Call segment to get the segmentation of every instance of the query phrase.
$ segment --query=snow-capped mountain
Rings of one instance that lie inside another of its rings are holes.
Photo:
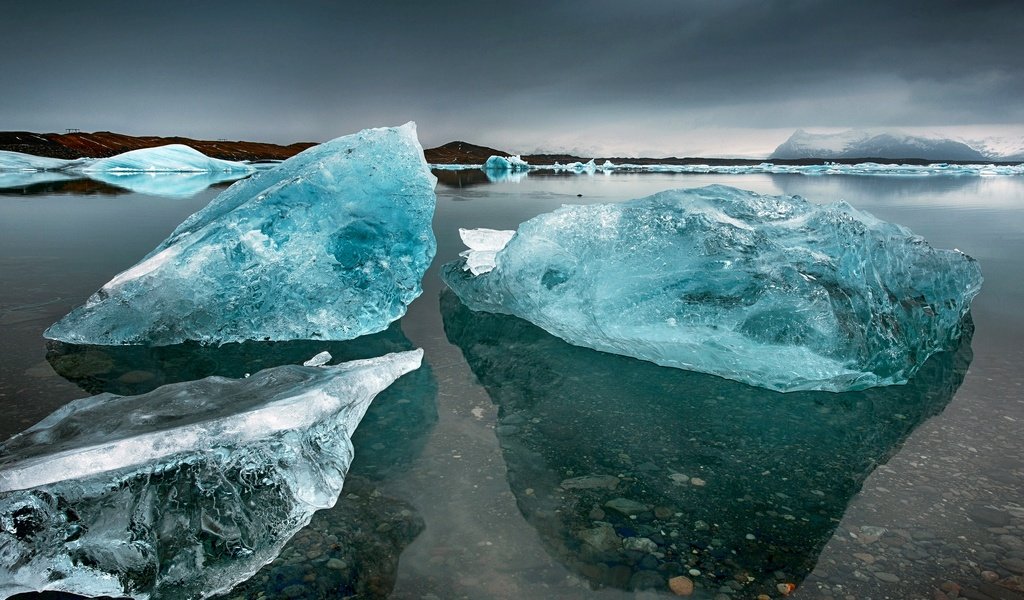
[[[1024,162],[1024,137],[991,137],[982,139],[962,140],[967,144],[976,149],[984,155],[992,160],[1003,161],[1019,161]]]
[[[774,151],[770,158],[783,159],[814,158],[836,159],[859,158],[902,159],[918,159],[940,161],[984,161],[990,159],[977,149],[961,141],[946,138],[918,136],[895,131],[853,130],[831,134],[815,134],[799,129]]]

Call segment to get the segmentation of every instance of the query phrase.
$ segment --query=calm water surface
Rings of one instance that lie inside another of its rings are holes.
[[[373,338],[347,343],[234,344],[218,348],[99,348],[46,345],[40,332],[120,271],[134,263],[220,190],[210,189],[189,197],[166,198],[93,186],[39,185],[0,197],[0,438],[22,430],[72,399],[103,391],[138,394],[164,383],[217,374],[237,376],[276,364],[299,362],[325,348],[345,359],[415,346],[426,349],[425,368],[379,397],[355,439],[357,457],[337,508],[321,512],[282,554],[233,596],[332,597],[391,594],[395,598],[584,597],[668,593],[667,579],[683,574],[697,583],[696,597],[780,597],[779,584],[794,583],[803,597],[933,598],[933,590],[949,581],[997,599],[1024,569],[1023,349],[1024,329],[1024,179],[1009,177],[886,177],[771,175],[530,175],[515,182],[490,183],[479,173],[440,173],[435,229],[439,254],[424,281],[425,292],[398,324]],[[615,202],[669,189],[714,183],[826,202],[839,199],[915,230],[937,247],[958,248],[980,260],[986,282],[973,307],[974,330],[957,351],[935,357],[909,385],[845,394],[777,394],[721,379],[573,347],[516,318],[469,312],[439,281],[438,266],[458,256],[458,227],[514,228],[525,219],[567,203]]]

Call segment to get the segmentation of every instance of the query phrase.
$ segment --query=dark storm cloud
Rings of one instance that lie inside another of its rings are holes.
[[[155,4],[116,1],[7,3],[4,8],[4,35],[0,36],[0,69],[6,82],[0,98],[0,129],[52,130],[73,127],[134,132],[275,140],[322,139],[368,126],[417,120],[426,145],[458,138],[501,144],[616,137],[621,145],[644,146],[627,137],[678,134],[690,129],[1017,124],[1024,122],[1024,62],[1019,59],[1024,11],[1020,2],[923,1],[919,2],[764,2],[751,0],[694,2],[373,2],[170,2]]]

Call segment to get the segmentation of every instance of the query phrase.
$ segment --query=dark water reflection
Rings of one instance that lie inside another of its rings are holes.
[[[137,193],[170,198],[189,198],[211,187],[226,187],[239,179],[247,177],[247,173],[216,172],[212,173],[92,173],[86,178],[79,173],[47,172],[0,172],[0,196],[42,196],[58,194],[75,195],[120,195]]]
[[[54,341],[48,341],[46,359],[57,373],[92,395],[107,392],[122,395],[142,394],[165,384],[199,379],[214,375],[237,378],[281,364],[299,364],[325,349],[332,354],[332,364],[414,349],[413,345],[404,335],[398,321],[384,331],[349,341],[323,341],[303,340],[279,342],[253,341],[212,346],[191,343],[154,347],[137,345],[109,346],[77,345]],[[421,368],[404,376],[377,396],[353,437],[359,474],[376,479],[407,467],[420,452],[430,430],[437,420],[437,383],[428,360],[424,359]]]
[[[499,409],[497,432],[508,467],[510,484],[524,517],[536,528],[553,556],[595,583],[628,589],[651,588],[667,591],[666,579],[685,574],[711,593],[726,584],[747,598],[763,593],[776,596],[778,583],[799,583],[814,567],[816,558],[869,473],[893,454],[919,423],[943,410],[962,382],[972,356],[970,340],[974,327],[968,323],[959,350],[933,356],[909,384],[840,394],[817,392],[780,394],[712,376],[675,369],[573,346],[516,317],[470,311],[448,290],[441,296],[441,311],[448,340],[460,347],[469,365]]]
[[[438,172],[437,260],[403,328],[434,359],[437,376],[413,372],[379,397],[355,435],[356,457],[336,509],[319,512],[270,564],[229,598],[377,596],[387,594],[400,553],[426,522],[426,528],[400,562],[396,593],[418,598],[429,592],[441,597],[590,597],[575,581],[522,568],[529,557],[544,555],[531,532],[521,538],[522,518],[493,510],[507,497],[494,495],[489,460],[509,462],[512,492],[551,555],[594,582],[628,588],[698,569],[697,583],[710,598],[722,584],[740,586],[734,598],[772,595],[776,573],[797,584],[868,472],[893,454],[918,423],[943,409],[962,378],[972,348],[933,359],[910,386],[850,394],[773,394],[711,377],[667,369],[570,346],[516,319],[468,313],[448,298],[438,314],[436,268],[462,251],[458,227],[508,228],[565,203],[615,202],[668,189],[720,183],[772,194],[801,194],[815,202],[844,199],[887,220],[905,224],[938,247],[958,247],[981,261],[987,282],[974,304],[976,359],[967,383],[944,413],[911,435],[906,449],[873,476],[854,504],[869,507],[846,515],[835,537],[895,523],[927,527],[954,563],[884,557],[884,537],[869,547],[879,561],[866,568],[848,555],[827,555],[838,597],[924,597],[941,581],[992,568],[1008,555],[1024,559],[1021,550],[998,550],[1000,536],[963,517],[974,504],[1014,510],[1021,505],[1019,424],[1024,417],[1020,395],[1024,237],[1024,179],[1017,177],[913,178],[781,175],[533,174],[516,183],[489,183],[484,171]],[[24,190],[0,190],[0,425],[5,436],[28,426],[68,401],[95,392],[139,393],[165,383],[216,374],[238,376],[283,362],[300,362],[327,348],[340,360],[411,347],[396,327],[380,335],[376,349],[319,342],[159,348],[47,346],[41,331],[162,240],[179,222],[217,195],[213,188],[186,200],[127,193],[103,183],[76,181],[26,182]],[[483,398],[454,350],[444,339],[456,342],[499,409],[498,439],[491,434],[490,423],[471,412]],[[610,538],[596,521],[608,522],[616,539],[647,536],[662,556],[594,547]],[[875,567],[900,575],[906,593],[859,584],[857,577]],[[560,489],[563,479],[606,474],[620,479],[614,489]],[[623,497],[651,507],[630,520],[603,505]],[[907,486],[870,485],[888,472]],[[467,468],[468,446],[483,457]],[[755,582],[734,581],[746,571]],[[817,597],[809,580],[802,591]],[[672,473],[692,478],[676,484]]]

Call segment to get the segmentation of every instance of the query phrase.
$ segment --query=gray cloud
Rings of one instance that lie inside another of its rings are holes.
[[[54,130],[72,127],[130,132],[293,141],[325,139],[364,127],[418,120],[425,145],[459,138],[516,149],[594,146],[622,152],[698,148],[727,153],[746,129],[763,131],[802,127],[927,127],[1024,124],[1024,63],[1019,58],[1024,6],[1018,2],[916,1],[655,1],[630,5],[620,2],[404,2],[180,2],[153,4],[108,0],[100,3],[58,2],[12,3],[5,7],[5,33],[0,38],[0,71],[7,83],[0,97],[0,129]]]

